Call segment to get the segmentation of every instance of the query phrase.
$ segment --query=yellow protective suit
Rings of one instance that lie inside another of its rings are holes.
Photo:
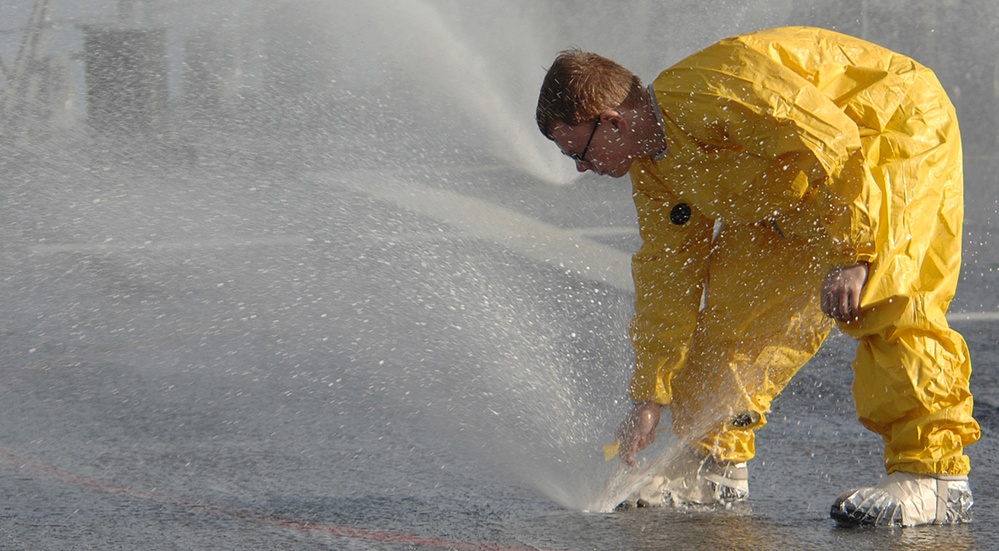
[[[980,430],[972,415],[969,354],[963,338],[948,326],[945,315],[956,288],[960,264],[963,209],[962,153],[955,111],[933,73],[913,60],[862,40],[819,29],[797,27],[762,31],[721,41],[667,69],[652,83],[668,141],[668,153],[660,160],[636,160],[630,172],[643,242],[633,261],[637,309],[630,329],[637,363],[630,390],[634,399],[670,404],[674,432],[722,460],[745,461],[754,456],[754,430],[763,425],[772,400],[818,349],[833,325],[820,311],[820,287],[830,268],[868,260],[871,272],[862,297],[862,319],[839,327],[859,341],[853,391],[860,422],[884,438],[887,471],[964,474],[971,468],[963,447],[979,439]]]

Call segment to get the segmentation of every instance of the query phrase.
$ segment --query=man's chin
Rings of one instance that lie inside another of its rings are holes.
[[[615,178],[620,178],[629,174],[631,165],[630,161],[626,166],[622,166],[612,167],[601,170],[591,169],[591,171],[601,176],[605,176]]]
[[[613,170],[608,172],[608,176],[615,178],[620,178],[629,175],[634,160],[630,159],[624,166],[620,166]]]

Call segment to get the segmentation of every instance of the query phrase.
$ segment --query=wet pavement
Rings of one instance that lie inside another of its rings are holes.
[[[990,219],[980,217],[969,230],[967,266],[954,321],[969,341],[977,371],[973,383],[984,439],[971,449],[976,521],[968,526],[898,530],[838,529],[828,517],[830,500],[850,486],[875,482],[881,474],[880,444],[855,422],[849,390],[852,341],[837,334],[776,402],[751,469],[751,505],[727,511],[640,510],[614,514],[580,512],[598,493],[609,470],[599,455],[624,409],[630,356],[626,332],[632,296],[624,263],[638,244],[627,181],[585,179],[557,187],[500,166],[421,167],[393,170],[240,163],[149,165],[80,157],[50,161],[40,158],[17,163],[5,178],[0,209],[0,420],[0,549],[579,549],[992,549],[999,536],[998,398],[995,249]]]

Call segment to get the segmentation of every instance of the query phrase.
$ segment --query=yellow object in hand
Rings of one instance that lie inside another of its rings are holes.
[[[602,447],[606,463],[618,456],[620,447],[620,442],[619,440],[606,445]]]

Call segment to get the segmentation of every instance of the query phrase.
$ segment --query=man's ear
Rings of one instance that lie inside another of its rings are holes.
[[[630,127],[630,121],[625,117],[616,109],[606,109],[600,113],[600,118],[602,123],[609,123],[616,129],[622,131],[627,131]]]

